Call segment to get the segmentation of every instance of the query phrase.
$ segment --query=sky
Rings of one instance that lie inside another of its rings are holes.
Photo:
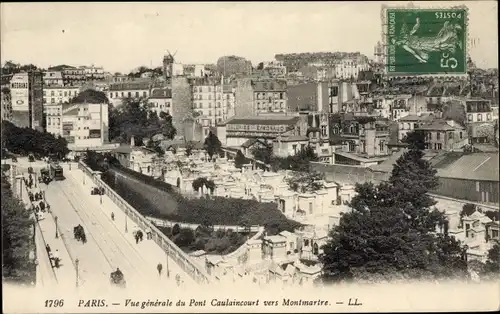
[[[23,64],[33,63],[44,68],[61,64],[103,66],[107,71],[127,73],[138,66],[160,66],[164,53],[177,51],[175,58],[179,63],[215,63],[221,55],[235,55],[247,58],[255,65],[262,61],[272,61],[277,53],[342,51],[347,52],[360,52],[373,59],[374,45],[381,40],[381,27],[380,10],[382,2],[238,2],[116,3],[1,3],[1,47],[0,56],[3,64],[7,59]],[[498,26],[496,1],[443,1],[421,2],[415,1],[413,5],[421,7],[442,7],[465,4],[469,9],[469,38],[476,38],[476,46],[469,49],[469,53],[478,66],[484,68],[498,67]],[[408,2],[385,2],[391,5],[404,5]]]

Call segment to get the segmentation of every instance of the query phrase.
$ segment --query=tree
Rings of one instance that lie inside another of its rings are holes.
[[[264,68],[264,63],[263,62],[259,62],[257,66],[257,70],[263,70]]]
[[[488,255],[487,260],[485,264],[484,271],[488,274],[492,274],[496,275],[500,274],[500,245],[497,241],[491,248],[488,252]]]
[[[319,190],[324,187],[322,180],[324,180],[324,174],[317,172],[295,172],[289,177],[285,179],[290,189],[296,192],[305,193],[311,193],[315,191]]]
[[[436,202],[426,194],[438,185],[436,172],[427,161],[423,160],[423,152],[415,147],[404,153],[397,161],[388,181],[375,185],[371,183],[356,184],[357,194],[349,205],[353,211],[342,215],[339,225],[330,234],[331,240],[323,247],[324,253],[319,256],[324,266],[324,280],[331,281],[353,280],[360,281],[372,281],[402,279],[430,279],[462,277],[467,275],[467,265],[463,256],[464,250],[456,239],[446,234],[436,234],[436,227],[446,225],[445,215],[431,208]],[[411,148],[419,145],[410,145]]]
[[[243,165],[247,163],[247,159],[246,158],[240,150],[237,151],[239,152],[237,152],[234,160],[234,164],[236,168],[241,169]]]
[[[193,243],[195,239],[194,231],[188,228],[182,228],[178,234],[174,237],[173,241],[177,246],[182,247],[187,247]]]
[[[465,106],[460,102],[455,101],[451,101],[444,104],[442,118],[448,120],[452,120],[458,123],[463,126],[465,126],[466,121],[466,117]]]
[[[411,149],[417,149],[421,150],[426,149],[425,133],[421,130],[415,130],[405,134],[407,135],[403,138],[402,142],[408,144],[408,148]]]
[[[129,143],[133,135],[137,145],[142,143],[142,138],[149,137],[160,133],[169,139],[173,139],[176,134],[176,130],[173,126],[171,116],[167,114],[160,113],[160,116],[149,110],[147,105],[141,100],[132,99],[126,98],[118,109],[111,106],[109,113],[109,133],[111,139],[124,143]]]
[[[210,159],[211,160],[214,155],[217,154],[221,152],[222,145],[220,141],[217,136],[210,131],[204,142],[204,147]]]
[[[33,235],[34,229],[34,220],[31,215],[30,211],[27,211],[24,206],[18,199],[14,198],[6,177],[2,172],[1,206],[2,224],[2,272],[3,278],[17,282],[29,283],[35,280],[35,267],[34,262],[29,259],[30,252],[34,251],[35,247]]]
[[[43,133],[30,128],[20,128],[8,121],[4,120],[2,123],[2,148],[6,149],[15,154],[27,155],[30,153],[41,156],[57,155],[59,159],[65,156],[70,152],[67,146],[67,141],[61,137],[56,138],[54,135],[46,132]]]
[[[269,146],[264,146],[256,147],[251,150],[251,153],[255,159],[263,162],[266,164],[270,164],[272,160],[273,156],[273,150],[272,146],[267,145]]]

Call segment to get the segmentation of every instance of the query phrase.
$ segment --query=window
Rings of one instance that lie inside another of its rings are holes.
[[[380,152],[384,152],[385,144],[385,142],[384,141],[380,141],[379,144],[379,150]]]
[[[139,97],[139,92],[136,92],[135,95],[137,97]]]
[[[211,100],[211,94],[208,94],[208,99]]]
[[[294,144],[292,146],[293,151],[296,153],[297,151],[297,146],[298,145]]]
[[[327,136],[327,129],[325,125],[324,125],[322,126],[321,127],[321,135],[323,136]]]
[[[64,96],[67,97],[68,95],[67,96],[67,91],[64,91]]]
[[[463,133],[461,132],[459,132],[459,138],[462,139],[463,137]]]
[[[46,96],[46,91],[43,91],[43,96]]]
[[[147,93],[145,90],[143,93],[143,97],[147,97]]]
[[[453,139],[453,132],[450,132],[449,135],[449,139]]]
[[[52,104],[55,103],[55,99],[53,98],[51,98],[51,102]]]
[[[55,91],[52,90],[51,92],[51,96],[55,96]]]
[[[492,116],[489,112],[487,115],[487,121],[491,121],[492,120]]]
[[[438,132],[436,134],[436,139],[439,140],[440,140],[441,134],[442,133]]]
[[[131,97],[131,92],[128,92],[128,97]]]
[[[480,113],[478,114],[477,115],[477,119],[478,121],[482,121],[482,114]]]
[[[440,150],[442,149],[442,144],[441,143],[437,143],[437,149]]]

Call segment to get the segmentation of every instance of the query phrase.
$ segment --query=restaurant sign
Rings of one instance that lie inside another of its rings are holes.
[[[228,124],[227,127],[227,131],[253,132],[261,132],[278,133],[282,133],[286,131],[287,129],[287,125],[270,125],[248,124]]]

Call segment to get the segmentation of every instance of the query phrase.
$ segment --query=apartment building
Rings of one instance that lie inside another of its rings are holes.
[[[437,119],[433,121],[419,126],[418,130],[424,131],[426,144],[426,149],[441,150],[445,150],[449,151],[461,149],[468,143],[468,136],[466,128],[451,120],[446,121],[441,119]]]
[[[172,107],[172,92],[170,88],[157,88],[152,90],[151,95],[148,100],[149,109],[155,112],[160,115],[161,111],[171,115]]]
[[[108,99],[110,100],[113,105],[118,106],[122,103],[123,99],[127,98],[138,99],[146,99],[150,97],[151,95],[152,80],[140,80],[132,81],[120,83],[111,83],[107,92]]]
[[[193,96],[193,109],[198,115],[198,120],[202,125],[204,135],[207,135],[211,127],[215,127],[217,123],[219,123],[227,119],[227,114],[226,99],[223,98],[228,95],[223,92],[223,87],[219,79],[211,78],[206,77],[206,78],[197,79],[193,80],[192,90]]]
[[[46,109],[46,131],[55,135],[64,137],[67,140],[69,149],[80,149],[84,148],[97,147],[101,146],[109,141],[109,128],[108,103],[96,103],[90,99],[84,99],[82,103],[63,103],[47,104]]]
[[[43,73],[43,79],[44,87],[60,86],[64,86],[64,84],[63,75],[61,71],[46,71],[44,72]]]
[[[276,113],[285,113],[288,111],[287,104],[287,85],[286,81],[274,80],[267,80],[263,81],[252,81],[254,106],[257,115],[261,114]]]
[[[340,118],[330,121],[332,130],[331,135],[331,141],[336,147],[334,153],[334,164],[340,164],[370,166],[382,161],[389,155],[388,142],[389,144],[389,127],[388,120],[380,117],[371,117],[355,116],[351,114],[341,114]]]
[[[44,86],[43,95],[43,99],[44,109],[47,104],[68,103],[70,100],[78,95],[80,91],[80,87],[70,86]]]

